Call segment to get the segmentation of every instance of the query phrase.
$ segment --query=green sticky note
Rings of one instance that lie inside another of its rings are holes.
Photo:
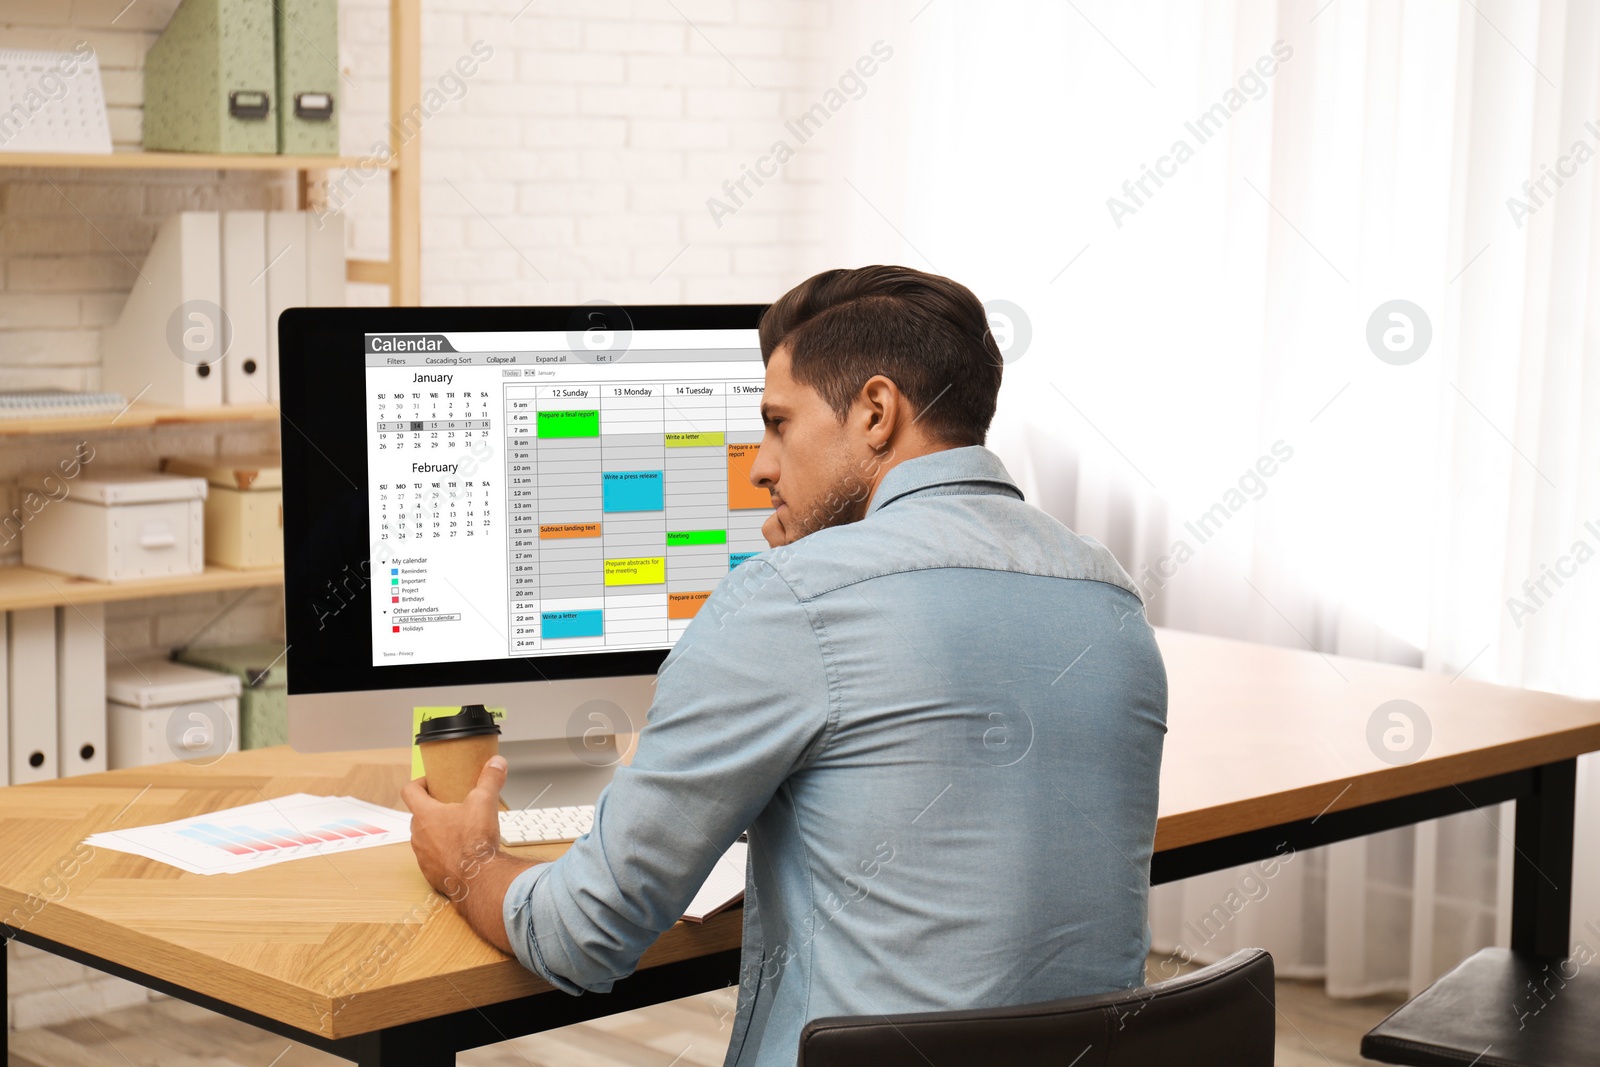
[[[411,779],[415,780],[424,776],[424,771],[420,748],[415,739],[424,721],[432,718],[453,716],[460,713],[461,705],[451,707],[413,707],[413,716],[411,755]],[[486,707],[493,718],[504,720],[505,708]]]

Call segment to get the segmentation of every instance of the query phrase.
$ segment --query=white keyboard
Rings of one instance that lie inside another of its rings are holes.
[[[587,833],[592,828],[595,810],[593,804],[567,807],[533,808],[499,812],[500,834],[504,845],[522,845],[570,842]]]

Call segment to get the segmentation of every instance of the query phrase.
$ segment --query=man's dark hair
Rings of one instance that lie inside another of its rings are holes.
[[[930,436],[946,445],[982,444],[995,412],[1003,365],[984,307],[968,288],[948,278],[901,266],[878,265],[821,272],[801,283],[772,304],[761,317],[759,333],[764,364],[781,344],[788,347],[793,378],[819,392],[843,423],[867,379],[880,374],[891,380],[908,399]]]

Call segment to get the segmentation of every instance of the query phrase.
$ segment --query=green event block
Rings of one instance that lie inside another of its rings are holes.
[[[721,545],[726,544],[726,530],[713,530],[685,531],[667,532],[666,537],[666,543],[668,547],[677,547],[699,545]]]
[[[664,446],[668,448],[681,447],[704,447],[709,446],[720,447],[725,444],[725,436],[722,431],[714,432],[669,432],[664,435]]]
[[[339,149],[338,104],[340,97],[340,72],[338,66],[338,0],[274,0],[277,67],[275,108],[278,132],[278,152],[286,154],[336,155]]]
[[[273,0],[184,0],[144,59],[143,146],[149,150],[253,154],[277,153]]]
[[[599,437],[599,410],[577,410],[575,411],[542,411],[537,413],[537,438],[564,438]]]

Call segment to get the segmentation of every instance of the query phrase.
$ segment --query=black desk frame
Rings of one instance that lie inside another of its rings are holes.
[[[1565,958],[1569,949],[1576,759],[1567,760],[1352,808],[1156,853],[1152,860],[1151,882],[1157,884],[1279,856],[1284,843],[1298,851],[1511,800],[1517,800],[1511,938],[1513,950]],[[456,1052],[737,984],[739,963],[737,948],[644,970],[616,984],[612,993],[573,997],[556,990],[339,1039],[329,1039],[22,930],[0,926],[0,944],[9,937],[367,1067],[443,1067],[454,1063]],[[0,998],[5,997],[4,953],[0,950]]]
[[[1285,842],[1296,851],[1368,835],[1514,799],[1516,803],[1510,947],[1514,950],[1565,959],[1569,952],[1577,759],[1570,759],[1355,807],[1156,853],[1151,864],[1152,885],[1275,857]]]
[[[575,996],[553,990],[334,1040],[280,1021],[23,930],[12,930],[0,923],[0,935],[74,961],[366,1067],[443,1067],[454,1064],[457,1052],[738,984],[740,953],[736,948],[643,970],[615,984],[612,993]],[[6,995],[3,954],[0,950],[0,998]]]

